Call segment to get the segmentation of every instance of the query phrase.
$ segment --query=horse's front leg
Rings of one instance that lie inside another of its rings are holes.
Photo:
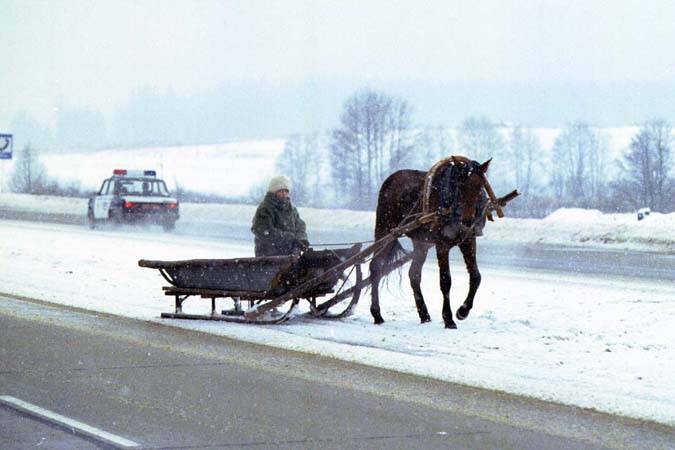
[[[422,270],[430,245],[413,241],[413,257],[409,272],[409,276],[411,287],[413,292],[418,314],[422,323],[430,322],[431,320],[421,290],[421,278]]]
[[[449,295],[451,287],[451,277],[449,267],[449,247],[443,243],[436,243],[436,250],[439,268],[440,282],[440,287],[443,297],[443,303],[442,314],[445,324],[445,328],[456,329],[457,327],[452,317],[452,311],[450,305]]]
[[[469,289],[467,297],[463,304],[458,309],[456,313],[458,320],[464,320],[468,315],[473,306],[474,297],[481,282],[481,275],[478,269],[476,258],[476,237],[463,241],[459,246],[463,256],[469,276]]]

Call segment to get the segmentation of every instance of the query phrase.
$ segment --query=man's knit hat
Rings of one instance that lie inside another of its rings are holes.
[[[290,190],[291,184],[290,180],[286,177],[282,175],[271,178],[268,187],[268,192],[273,193],[283,189]]]

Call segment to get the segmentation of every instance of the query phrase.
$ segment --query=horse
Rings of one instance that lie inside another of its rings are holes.
[[[473,301],[482,279],[476,261],[476,236],[480,236],[487,216],[491,220],[487,193],[501,216],[499,204],[504,205],[506,196],[499,200],[495,198],[486,176],[491,160],[480,163],[461,156],[453,156],[440,161],[428,172],[404,169],[391,174],[383,183],[379,191],[376,212],[375,241],[382,238],[401,225],[425,213],[436,211],[437,215],[434,221],[420,226],[405,234],[413,242],[412,261],[409,271],[409,278],[421,324],[431,320],[420,288],[422,268],[430,248],[435,246],[440,274],[440,287],[443,298],[442,315],[446,328],[457,329],[457,324],[453,320],[449,296],[451,285],[449,266],[449,249],[459,245],[469,276],[469,290],[466,299],[456,312],[458,321],[467,318],[473,306]],[[376,325],[384,323],[380,310],[378,289],[380,281],[397,261],[410,256],[396,239],[375,254],[370,263],[371,305],[370,310]]]

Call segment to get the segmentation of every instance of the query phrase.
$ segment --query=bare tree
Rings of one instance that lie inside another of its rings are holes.
[[[634,207],[647,206],[654,210],[665,211],[675,208],[675,179],[671,176],[672,166],[672,127],[667,121],[659,119],[647,122],[643,125],[637,135],[633,137],[631,143],[620,164],[621,177],[615,187],[619,195]]]
[[[44,165],[40,162],[38,152],[28,145],[24,147],[22,151],[18,152],[14,169],[10,184],[12,191],[22,193],[38,194],[43,192],[47,183],[47,174]]]
[[[504,148],[504,142],[495,125],[488,119],[484,117],[472,117],[465,120],[460,127],[458,139],[461,150],[467,156],[474,160],[481,161],[502,156],[501,154]]]
[[[583,122],[575,122],[562,131],[555,141],[552,151],[551,172],[551,184],[554,192],[561,204],[580,206],[586,206],[595,205],[598,200],[598,196],[601,191],[601,169],[603,159],[600,154],[600,143],[597,133],[587,124]]]
[[[513,189],[509,185],[510,180],[509,173],[510,169],[506,160],[506,153],[504,140],[497,126],[487,118],[483,117],[478,118],[472,117],[465,120],[460,127],[458,131],[459,153],[464,155],[474,160],[482,162],[492,157],[490,181],[494,189],[498,191]]]
[[[608,192],[607,160],[608,156],[609,148],[608,138],[605,132],[598,130],[596,134],[597,145],[592,150],[588,156],[588,174],[589,196],[595,207],[601,207],[606,200]]]
[[[389,161],[388,174],[381,171],[378,174],[378,185],[392,172],[408,167],[412,161],[414,144],[409,131],[411,120],[412,110],[408,103],[403,101],[392,100],[389,105],[388,124],[386,131],[388,136]],[[388,137],[384,136],[385,140]]]
[[[523,128],[517,125],[511,131],[510,147],[511,155],[511,169],[515,185],[524,195],[528,195],[534,183],[534,174],[540,167],[539,159],[542,149],[539,139],[531,128]]]
[[[347,197],[351,207],[368,207],[374,204],[376,194],[380,184],[389,173],[408,164],[412,156],[413,145],[410,131],[411,109],[407,102],[376,91],[363,90],[356,93],[345,102],[340,120],[340,127],[333,130],[330,151],[333,178],[338,193]]]
[[[543,190],[546,170],[546,161],[542,157],[542,146],[536,133],[533,129],[516,125],[511,130],[509,138],[509,153],[508,164],[504,166],[508,171],[508,189],[517,188],[523,195],[511,205],[510,214],[519,217],[543,217],[550,213],[553,206],[549,191]],[[562,186],[558,172],[554,171],[551,173],[555,186]]]
[[[454,137],[449,130],[441,126],[427,127],[419,133],[416,137],[415,147],[417,151],[413,167],[423,170],[428,169],[439,160],[452,155],[456,147]]]
[[[306,136],[298,135],[293,135],[288,138],[283,149],[282,153],[277,161],[277,170],[291,178],[293,184],[292,193],[293,201],[298,204],[305,205],[311,204],[314,200],[313,195],[316,191],[312,187],[317,185],[319,176],[318,171],[320,164],[320,156],[319,139],[316,134]]]

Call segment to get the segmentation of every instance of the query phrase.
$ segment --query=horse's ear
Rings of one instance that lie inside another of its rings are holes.
[[[489,166],[492,160],[492,158],[489,159],[480,165],[480,168],[483,174],[487,173]]]

